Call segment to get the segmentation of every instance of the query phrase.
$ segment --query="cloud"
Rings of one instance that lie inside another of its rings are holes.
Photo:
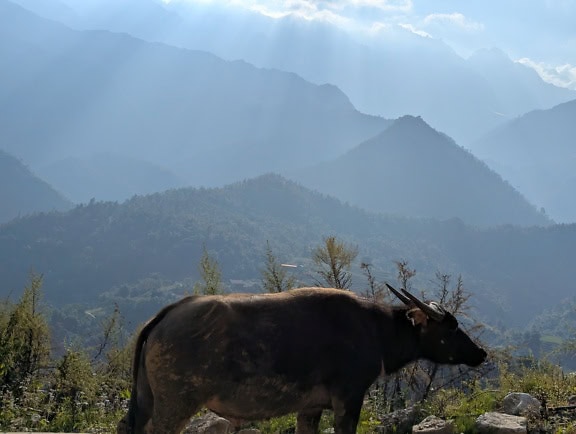
[[[412,10],[413,6],[412,0],[161,0],[166,3],[187,2],[239,7],[257,12],[270,17],[277,18],[288,16],[295,16],[311,20],[315,19],[334,22],[348,22],[352,19],[366,21],[376,21],[384,15],[389,14],[407,14]]]
[[[426,27],[447,27],[454,28],[468,32],[478,32],[484,30],[484,24],[469,20],[464,14],[456,12],[451,14],[438,13],[430,14],[425,17],[422,24]]]
[[[406,23],[399,23],[398,26],[410,32],[422,37],[431,38],[432,36],[428,33],[422,30],[417,29],[414,25]]]
[[[554,66],[543,62],[536,62],[528,58],[520,58],[517,62],[533,69],[537,72],[544,81],[560,87],[564,87],[576,90],[576,66],[568,64],[558,65]]]

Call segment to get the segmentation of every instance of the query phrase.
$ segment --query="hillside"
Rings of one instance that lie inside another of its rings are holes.
[[[269,171],[296,167],[335,156],[386,128],[388,121],[359,113],[340,90],[330,85],[316,86],[293,74],[256,68],[244,62],[228,62],[208,53],[148,43],[126,35],[100,31],[75,31],[57,23],[43,19],[5,0],[0,0],[0,57],[3,63],[12,67],[0,69],[0,129],[3,133],[3,146],[35,168],[69,158],[89,158],[95,153],[117,153],[163,166],[190,184],[213,185],[234,181]],[[72,173],[68,173],[69,183],[82,184]]]
[[[304,170],[292,172],[289,176],[308,187],[371,211],[406,216],[443,219],[458,218],[471,225],[486,226],[513,224],[525,226],[550,224],[550,221],[499,176],[471,154],[454,143],[449,137],[434,130],[420,118],[405,116],[397,120],[386,130],[339,157]]]
[[[71,208],[72,204],[47,183],[35,175],[20,161],[4,151],[0,150],[0,204],[0,224],[8,221],[14,218],[36,212],[60,210],[67,210]]]
[[[555,106],[548,110],[539,110],[528,113],[496,129],[472,144],[471,149],[534,203],[544,208],[551,217],[562,222],[576,222],[576,204],[573,199],[576,183],[576,154],[574,150],[574,139],[576,135],[576,100]]]
[[[508,226],[490,230],[472,229],[455,220],[445,221],[397,218],[371,214],[309,190],[275,175],[265,176],[217,189],[181,189],[131,199],[122,204],[93,202],[62,214],[49,214],[20,219],[0,227],[0,266],[1,296],[20,291],[31,268],[44,274],[46,300],[57,306],[73,303],[93,306],[118,302],[134,321],[141,321],[167,300],[167,295],[180,296],[191,291],[191,284],[176,283],[199,280],[198,264],[204,245],[219,263],[227,286],[233,280],[258,281],[263,267],[267,240],[280,261],[300,265],[298,277],[304,284],[312,284],[313,270],[310,261],[311,250],[320,244],[324,236],[335,235],[359,247],[359,261],[370,263],[378,280],[394,281],[396,274],[394,261],[407,260],[418,272],[416,286],[432,289],[436,272],[463,276],[481,317],[496,319],[502,324],[526,324],[526,320],[574,295],[571,284],[576,278],[576,271],[571,263],[576,254],[576,225],[523,229]],[[357,263],[354,269],[353,287],[360,290],[366,287],[365,278]]]

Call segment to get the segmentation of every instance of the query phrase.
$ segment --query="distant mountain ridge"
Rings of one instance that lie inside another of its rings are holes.
[[[398,119],[386,130],[339,157],[304,170],[299,170],[287,175],[308,187],[338,198],[343,201],[371,211],[406,216],[446,219],[456,217],[471,225],[488,226],[514,224],[523,226],[552,224],[550,220],[532,205],[497,174],[447,136],[434,130],[419,117],[405,116]]]
[[[118,153],[164,166],[191,185],[220,185],[273,170],[297,167],[337,155],[385,128],[390,122],[378,117],[365,115],[357,111],[343,93],[333,85],[314,85],[291,73],[256,68],[244,62],[227,62],[211,54],[149,43],[126,35],[100,31],[78,32],[39,17],[5,0],[0,0],[0,56],[9,67],[0,69],[0,127],[3,147],[36,168],[70,157],[85,158],[97,152]]]
[[[228,60],[243,59],[257,66],[291,71],[315,83],[333,83],[344,91],[358,109],[364,112],[394,118],[407,114],[422,116],[435,128],[447,133],[461,144],[465,144],[505,121],[534,109],[545,109],[576,97],[576,92],[545,83],[532,69],[516,63],[497,50],[482,50],[469,59],[462,58],[443,42],[419,36],[405,29],[382,28],[380,36],[364,39],[353,36],[331,24],[323,22],[300,20],[293,17],[273,18],[256,13],[212,2],[174,2],[163,4],[153,0],[126,1],[120,2],[105,1],[96,11],[78,5],[79,17],[64,22],[86,29],[105,29],[127,32],[147,40],[164,42],[177,46],[209,51]],[[77,5],[79,1],[67,0],[70,4]]]
[[[499,103],[494,106],[494,110],[499,110],[499,114],[503,120],[508,121],[535,109],[548,109],[561,102],[576,98],[576,92],[561,88],[545,82],[534,70],[512,60],[503,52],[497,48],[478,50],[465,61],[477,73],[491,85],[495,100]]]
[[[574,144],[576,139],[576,99],[545,110],[536,110],[515,119],[492,131],[470,145],[473,152],[484,160],[534,203],[544,208],[552,218],[568,223],[576,222],[576,202],[573,195],[576,190],[576,152]]]
[[[60,191],[65,191],[68,198],[77,203],[85,203],[94,198],[104,198],[108,200],[122,201],[134,195],[149,194],[187,185],[185,181],[160,165],[112,153],[99,153],[83,158],[70,157],[36,168],[37,173],[44,179]],[[72,178],[75,182],[70,182]]]
[[[442,222],[429,219],[411,219],[373,214],[345,204],[333,198],[314,192],[276,175],[266,175],[220,188],[186,188],[133,198],[121,204],[109,202],[92,202],[65,213],[39,215],[10,222],[0,227],[0,292],[0,297],[22,288],[30,269],[45,273],[44,292],[48,302],[57,306],[78,302],[93,306],[105,295],[115,294],[120,297],[128,285],[143,292],[147,290],[138,283],[150,278],[178,281],[199,279],[197,264],[205,246],[219,263],[225,282],[238,279],[259,281],[265,261],[265,250],[268,241],[279,261],[303,265],[295,271],[305,284],[311,284],[314,273],[310,258],[311,251],[325,236],[334,235],[359,247],[361,260],[370,264],[379,282],[395,280],[394,261],[407,260],[418,272],[414,287],[427,288],[432,295],[434,290],[430,283],[438,271],[462,277],[481,318],[491,318],[505,324],[526,324],[526,319],[572,295],[571,284],[576,278],[576,269],[571,265],[576,254],[576,225],[558,225],[546,228],[521,228],[506,226],[495,229],[477,229],[469,227],[454,219]],[[354,290],[362,291],[368,287],[358,262],[353,269]],[[157,310],[164,301],[161,291],[156,291],[153,298],[147,300],[147,312]],[[180,285],[180,297],[191,289]],[[120,309],[133,310],[135,306],[127,305]]]
[[[23,217],[29,214],[38,212],[59,211],[69,210],[73,206],[71,202],[65,198],[48,184],[35,175],[20,161],[6,152],[0,150],[0,225],[17,217]]]

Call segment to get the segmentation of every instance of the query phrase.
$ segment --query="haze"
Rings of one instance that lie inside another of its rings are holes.
[[[544,309],[560,309],[574,293],[576,245],[576,1],[351,1],[65,0],[0,0],[0,258],[1,295],[18,289],[32,268],[46,274],[47,299],[57,304],[72,300],[101,306],[128,293],[143,299],[149,308],[169,298],[160,289],[199,279],[196,263],[205,244],[220,260],[229,286],[258,280],[267,241],[285,264],[305,264],[311,247],[328,235],[342,235],[358,245],[361,255],[374,263],[376,277],[394,277],[394,261],[405,258],[419,270],[419,284],[427,285],[439,271],[465,275],[486,318],[501,319],[515,305],[523,308],[505,320],[525,325],[524,315],[543,319]],[[136,320],[144,314],[126,301]],[[138,293],[142,284],[160,296]],[[358,267],[355,278],[360,286],[362,272]]]

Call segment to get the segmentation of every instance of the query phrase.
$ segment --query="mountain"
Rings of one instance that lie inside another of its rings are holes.
[[[34,0],[16,0],[12,2],[17,4],[45,18],[52,20],[64,22],[76,22],[80,17],[74,9],[64,2],[59,0],[42,1]]]
[[[544,82],[534,70],[512,60],[503,52],[496,48],[479,50],[468,58],[467,62],[475,72],[481,75],[489,84],[498,102],[499,112],[503,119],[510,120],[517,116],[538,108],[549,108],[568,100],[576,97],[575,92]]]
[[[3,146],[33,167],[41,167],[69,157],[86,158],[95,153],[116,153],[163,166],[190,184],[214,185],[234,181],[269,171],[297,167],[335,156],[379,132],[389,124],[384,119],[359,113],[340,90],[330,85],[314,85],[291,73],[256,68],[244,62],[228,62],[208,53],[181,49],[142,41],[124,34],[115,34],[105,31],[75,31],[57,23],[43,19],[5,0],[0,0],[0,60],[11,68],[0,69],[0,128]]]
[[[326,21],[306,20],[289,16],[272,18],[256,12],[214,2],[189,2],[173,1],[162,5],[152,0],[125,0],[121,2],[105,1],[95,12],[77,6],[83,12],[76,25],[86,29],[105,29],[127,32],[148,40],[165,42],[177,46],[209,51],[227,60],[242,59],[257,66],[293,72],[314,83],[331,83],[343,90],[359,110],[392,119],[407,114],[422,116],[433,126],[455,138],[458,143],[465,144],[505,121],[535,109],[545,109],[576,97],[576,92],[546,84],[533,70],[492,51],[481,51],[466,61],[441,41],[421,36],[401,27],[385,26],[372,29],[371,37],[363,37],[362,32],[350,33]]]
[[[353,205],[372,211],[407,216],[446,219],[456,217],[471,225],[486,226],[513,224],[525,226],[551,224],[549,220],[500,177],[483,163],[444,134],[437,132],[419,117],[405,116],[395,121],[389,128],[339,157],[304,170],[299,170],[288,175],[307,187],[338,198]]]
[[[111,153],[100,153],[84,158],[69,157],[38,168],[37,173],[44,179],[76,203],[87,202],[94,198],[122,201],[136,194],[146,194],[184,186],[185,181],[166,169],[153,163]]]
[[[0,208],[0,224],[8,221],[17,217],[24,216],[32,213],[52,211],[63,211],[71,208],[72,204],[53,188],[35,175],[20,161],[6,152],[0,150],[0,202],[2,205]]]
[[[572,265],[576,252],[576,224],[522,229],[505,225],[496,229],[474,229],[454,219],[442,222],[429,219],[411,219],[372,214],[302,187],[276,175],[266,175],[220,188],[188,188],[135,197],[121,204],[109,202],[90,202],[66,213],[37,215],[12,221],[0,227],[0,295],[4,296],[23,287],[30,269],[44,274],[44,291],[47,302],[56,306],[72,303],[94,306],[100,303],[120,302],[122,311],[137,316],[139,322],[166,301],[165,290],[159,282],[193,282],[200,278],[197,265],[205,247],[218,262],[224,283],[230,288],[236,281],[259,282],[264,263],[267,242],[280,262],[300,265],[294,271],[302,284],[312,284],[315,275],[310,252],[329,234],[358,246],[360,256],[352,271],[354,290],[366,289],[366,278],[359,266],[360,261],[371,264],[373,275],[380,281],[394,281],[396,274],[394,261],[405,260],[417,271],[416,288],[427,288],[433,295],[435,276],[439,273],[462,277],[480,317],[496,320],[503,324],[527,324],[527,319],[573,295],[572,283],[576,278],[576,270]],[[169,292],[180,296],[191,291],[190,285],[172,284]],[[141,308],[145,304],[147,311],[135,311],[137,298]]]
[[[576,99],[547,110],[536,110],[519,117],[492,131],[470,145],[473,152],[484,160],[534,203],[544,208],[553,219],[562,222],[576,222],[576,204],[573,199],[576,186],[576,154],[574,148],[574,139],[576,135]]]

